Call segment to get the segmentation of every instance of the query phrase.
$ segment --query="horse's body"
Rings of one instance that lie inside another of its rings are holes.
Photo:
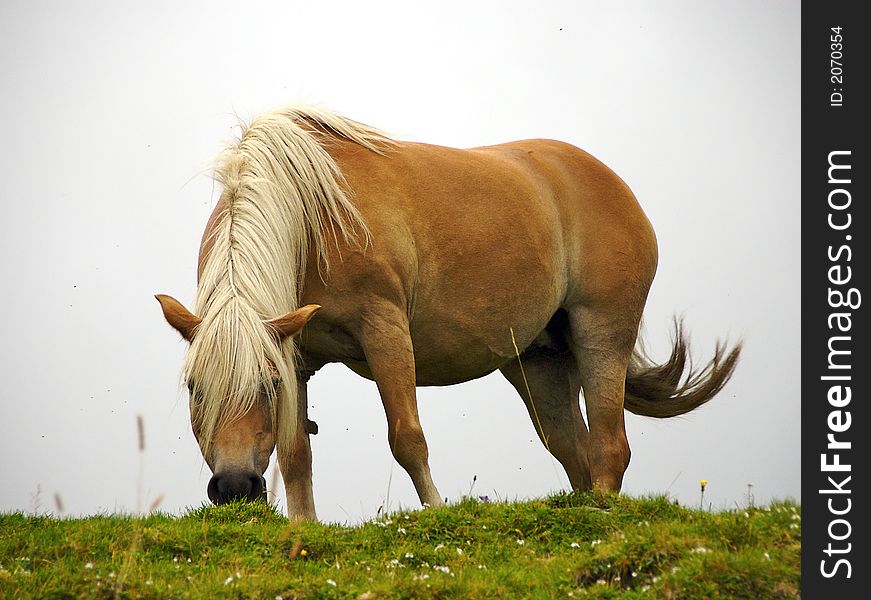
[[[467,150],[389,141],[365,128],[342,133],[341,127],[362,127],[322,113],[298,110],[284,117],[313,136],[339,169],[347,195],[350,227],[334,231],[344,216],[320,218],[323,240],[308,234],[299,264],[288,263],[286,277],[298,280],[295,297],[286,298],[284,309],[271,314],[251,303],[261,319],[271,319],[294,307],[315,304],[323,307],[298,336],[299,359],[292,366],[299,385],[294,417],[279,418],[280,405],[294,403],[288,387],[271,410],[256,410],[251,402],[232,419],[215,419],[213,440],[200,440],[207,460],[224,485],[210,484],[210,496],[218,502],[232,495],[258,495],[246,488],[266,469],[262,457],[275,441],[262,442],[263,432],[283,426],[291,432],[287,444],[279,443],[279,463],[286,482],[289,515],[314,518],[305,388],[307,379],[325,363],[340,362],[377,383],[387,415],[390,446],[398,462],[408,471],[423,504],[442,503],[429,472],[426,444],[418,418],[415,385],[445,385],[470,380],[500,369],[524,399],[543,442],[565,468],[574,488],[619,491],[629,456],[622,409],[659,417],[681,414],[710,399],[728,379],[737,357],[737,349],[724,358],[721,349],[704,372],[693,374],[680,386],[686,351],[679,331],[672,359],[663,366],[650,365],[634,351],[642,311],[657,264],[656,240],[651,226],[628,187],[601,162],[571,145],[547,140],[531,140]],[[232,263],[214,241],[232,230],[233,211],[245,202],[259,203],[230,182],[205,231],[200,258],[200,282],[213,263]],[[163,296],[166,318],[191,341],[200,319]],[[288,314],[294,325],[278,337],[293,336],[313,312]],[[583,387],[590,427],[586,426],[577,401]],[[270,156],[293,163],[295,158],[272,150]],[[202,398],[200,402],[222,404],[223,398]],[[357,222],[357,236],[346,233]],[[189,370],[188,377],[209,377]],[[245,292],[233,292],[245,304]]]
[[[329,151],[341,166],[357,205],[372,234],[373,243],[366,251],[344,252],[343,260],[335,259],[327,286],[323,284],[314,264],[309,265],[301,303],[318,303],[324,307],[301,335],[300,348],[312,366],[340,360],[371,379],[359,335],[372,305],[379,305],[409,331],[418,385],[446,385],[478,378],[516,358],[509,327],[521,349],[531,345],[559,309],[595,304],[603,286],[619,294],[606,302],[613,311],[631,310],[630,321],[638,317],[656,267],[656,244],[652,229],[626,186],[601,163],[575,148],[557,142],[534,140],[472,150],[460,150],[420,144],[400,144],[383,157],[347,143],[329,145]],[[605,225],[616,210],[621,216],[620,228]],[[627,325],[633,343],[637,325]],[[608,246],[609,252],[594,252],[596,246]],[[625,262],[632,262],[632,272],[625,272]]]

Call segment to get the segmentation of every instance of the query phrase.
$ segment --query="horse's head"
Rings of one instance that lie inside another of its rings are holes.
[[[251,501],[266,497],[266,488],[263,476],[279,438],[298,426],[294,419],[296,411],[287,409],[296,393],[295,375],[288,369],[287,352],[283,347],[283,341],[296,335],[321,306],[308,305],[273,320],[264,321],[248,312],[236,310],[200,318],[191,313],[178,301],[166,295],[156,295],[166,319],[191,345],[184,375],[189,389],[192,428],[205,460],[213,473],[207,489],[208,496],[213,503],[222,504],[237,498]]]

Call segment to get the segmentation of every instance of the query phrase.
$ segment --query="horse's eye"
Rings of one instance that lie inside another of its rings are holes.
[[[281,379],[277,376],[273,376],[270,381],[273,392],[277,392],[279,388],[281,383]]]

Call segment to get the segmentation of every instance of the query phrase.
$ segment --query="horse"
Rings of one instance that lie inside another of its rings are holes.
[[[399,141],[379,130],[316,106],[292,105],[255,117],[218,159],[214,174],[222,192],[203,233],[198,262],[198,285],[193,313],[170,296],[157,294],[165,319],[189,344],[182,375],[190,393],[191,428],[212,474],[206,492],[213,503],[265,497],[264,473],[274,449],[284,481],[289,518],[315,519],[310,438],[318,430],[307,414],[307,382],[324,364],[339,362],[376,383],[387,416],[389,446],[396,461],[405,468],[424,507],[444,504],[430,473],[427,444],[417,411],[416,386],[448,385],[479,378],[498,369],[520,394],[542,443],[564,468],[573,489],[619,493],[630,456],[623,411],[662,419],[687,413],[715,397],[732,375],[742,346],[717,343],[713,358],[698,369],[689,364],[686,334],[677,319],[671,358],[658,365],[637,344],[643,308],[659,261],[654,230],[629,188],[613,171],[588,153],[564,142],[536,139],[465,149]],[[579,407],[582,390],[589,427]]]

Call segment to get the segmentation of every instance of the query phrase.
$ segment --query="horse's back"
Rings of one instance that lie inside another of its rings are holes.
[[[422,144],[402,145],[400,154],[408,156],[408,162],[393,165],[399,173],[414,173],[403,196],[411,201],[427,231],[439,230],[437,235],[419,237],[420,242],[430,241],[443,249],[432,254],[442,258],[446,239],[455,237],[462,252],[485,259],[490,268],[502,259],[517,274],[531,267],[550,277],[560,298],[559,304],[611,302],[611,296],[634,291],[645,294],[655,273],[658,256],[656,238],[651,225],[630,188],[614,171],[589,153],[570,144],[550,139],[532,139],[462,150]]]

